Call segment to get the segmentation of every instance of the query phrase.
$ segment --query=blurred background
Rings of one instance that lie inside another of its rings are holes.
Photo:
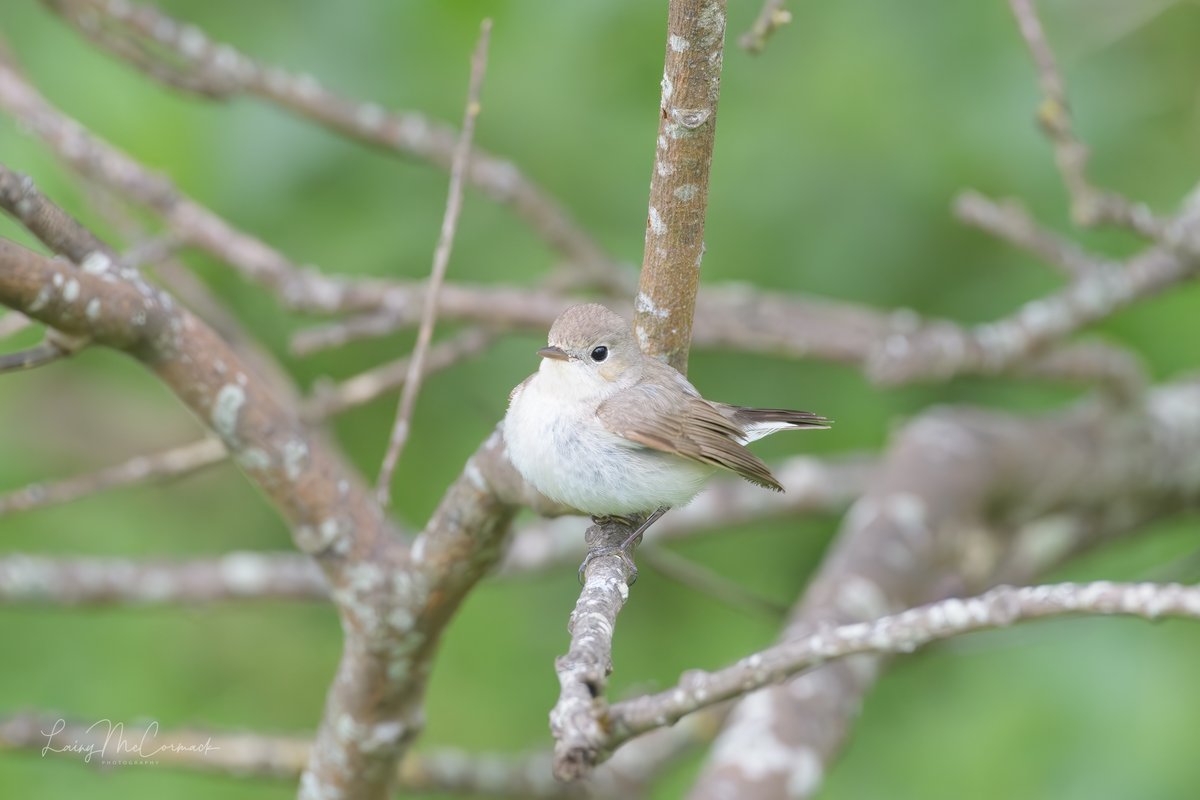
[[[739,282],[973,322],[994,318],[1059,284],[1055,271],[952,221],[950,202],[964,187],[1019,199],[1052,228],[1069,229],[1064,192],[1032,116],[1039,99],[1033,70],[1004,2],[795,4],[795,19],[755,58],[734,46],[759,10],[756,2],[731,2],[702,280]],[[663,60],[666,3],[607,3],[174,0],[162,7],[262,61],[310,73],[339,93],[458,124],[480,17],[496,19],[476,143],[513,161],[556,197],[617,259],[640,264]],[[963,638],[898,661],[868,698],[846,753],[828,777],[822,798],[1195,798],[1200,776],[1195,744],[1200,628],[1187,624],[1094,619],[1054,622]],[[0,3],[0,29],[35,84],[66,113],[175,181],[186,192],[295,259],[334,272],[423,278],[428,272],[446,197],[446,173],[356,145],[257,101],[213,103],[172,94],[91,46],[32,0]],[[319,603],[248,602],[199,607],[105,608],[1,607],[0,713],[38,710],[75,719],[304,734],[316,727],[341,640],[333,608]],[[1039,4],[1066,76],[1080,134],[1093,148],[1095,181],[1169,212],[1200,177],[1200,14],[1194,2],[1059,0]],[[472,594],[446,634],[433,676],[421,746],[521,752],[548,748],[547,714],[558,693],[552,661],[567,645],[565,621],[579,591],[573,564],[543,575],[487,582]],[[196,436],[202,430],[165,389],[132,360],[98,348],[42,369],[0,378],[0,491],[90,470]],[[292,548],[287,531],[265,500],[228,464],[167,486],[127,489],[0,521],[0,550],[54,554],[178,557]],[[689,373],[702,392],[736,403],[810,408],[839,420],[832,433],[763,441],[763,457],[880,449],[894,427],[930,404],[971,403],[1031,414],[1071,404],[1080,391],[997,378],[881,390],[844,367],[702,350],[692,355]],[[539,335],[514,335],[425,384],[394,488],[395,514],[418,528],[469,455],[504,412],[508,390],[534,368]],[[773,641],[778,621],[733,609],[645,569],[617,632],[612,696],[669,686],[688,668],[717,668]],[[286,798],[296,791],[290,782],[196,774],[159,767],[96,769],[29,751],[0,753],[0,786],[9,797]],[[786,605],[800,593],[837,527],[836,518],[753,524],[671,545],[673,549]],[[186,260],[307,388],[322,376],[346,377],[411,349],[411,333],[298,359],[288,355],[289,335],[314,321],[289,315],[275,298],[212,260],[187,253]],[[530,285],[553,270],[558,260],[509,210],[469,191],[449,272],[450,280]],[[1138,349],[1159,380],[1195,367],[1200,288],[1190,285],[1115,316],[1101,333]],[[1194,578],[1195,519],[1157,526],[1073,564],[1054,579]],[[0,117],[0,159],[106,235],[114,232],[88,205],[89,193],[7,117]],[[395,407],[394,394],[336,419],[332,428],[356,465],[374,478]],[[680,797],[702,761],[697,755],[670,772],[655,796]],[[1087,246],[1119,256],[1138,248],[1130,236],[1071,233]],[[35,343],[36,330],[5,343],[5,350]],[[29,240],[5,218],[0,235]]]

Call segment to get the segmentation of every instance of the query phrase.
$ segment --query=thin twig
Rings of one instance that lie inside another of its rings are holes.
[[[228,455],[227,450],[218,438],[207,438],[146,456],[138,456],[120,464],[92,473],[49,483],[32,484],[6,495],[0,495],[0,516],[69,502],[83,496],[118,487],[136,484],[151,480],[168,480],[223,461]]]
[[[712,569],[666,548],[641,546],[639,553],[646,564],[665,577],[730,607],[753,615],[764,616],[780,624],[786,617],[790,608],[787,604],[774,600],[759,592],[744,586]]]
[[[1092,184],[1087,174],[1089,150],[1076,135],[1067,97],[1065,85],[1032,0],[1009,0],[1010,6],[1034,62],[1043,96],[1037,115],[1039,122],[1054,146],[1057,166],[1070,196],[1072,217],[1078,225],[1116,224],[1124,226],[1148,238],[1161,240],[1165,225],[1143,204],[1134,204],[1117,194],[1099,189]]]
[[[1074,279],[1084,278],[1093,271],[1097,263],[1104,263],[1106,259],[1083,251],[1078,245],[1039,226],[1018,202],[1010,200],[998,203],[977,192],[965,191],[954,202],[954,213],[960,221],[984,231],[1030,253]]]
[[[58,360],[70,354],[53,341],[48,339],[30,348],[12,353],[0,354],[0,373],[25,370],[39,367]]]
[[[750,29],[739,38],[739,46],[752,53],[759,53],[765,48],[768,38],[779,28],[792,21],[792,14],[784,7],[786,0],[765,0],[764,4]]]
[[[487,52],[492,24],[491,19],[484,19],[471,63],[471,74],[461,133],[451,166],[448,198],[428,284],[416,345],[411,356],[395,419],[376,486],[379,503],[386,507],[390,501],[390,485],[396,465],[408,437],[416,399],[419,393],[437,314],[437,296],[447,270],[462,204],[463,183],[469,160],[476,121],[480,111],[480,94],[487,64]]]
[[[299,330],[292,336],[289,347],[292,354],[298,356],[309,356],[322,351],[341,347],[355,341],[387,336],[413,323],[411,312],[397,314],[389,311],[374,311]]]
[[[388,392],[404,385],[409,374],[413,358],[409,355],[358,374],[335,385],[317,385],[304,410],[306,418],[315,419],[328,417],[365,404]],[[483,351],[495,340],[496,332],[491,328],[475,327],[463,331],[448,339],[430,346],[422,375],[427,376],[455,365]]]

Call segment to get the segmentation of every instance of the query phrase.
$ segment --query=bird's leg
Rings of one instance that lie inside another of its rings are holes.
[[[620,545],[619,549],[623,552],[627,552],[630,546],[640,541],[645,531],[656,521],[668,511],[668,507],[662,506],[649,515],[633,533]]]
[[[662,506],[648,516],[620,545],[614,546],[609,545],[590,548],[579,569],[579,578],[581,583],[585,583],[585,574],[587,565],[596,557],[617,554],[627,563],[631,573],[627,584],[632,585],[637,579],[638,571],[629,551],[640,541],[645,531],[667,511],[668,507]],[[602,527],[614,523],[619,523],[629,527],[633,527],[633,521],[625,517],[610,516],[592,517],[594,524]]]

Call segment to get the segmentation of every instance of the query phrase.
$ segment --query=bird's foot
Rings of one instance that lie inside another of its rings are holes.
[[[638,571],[632,557],[632,551],[642,539],[644,532],[667,511],[667,507],[661,507],[638,523],[639,520],[621,516],[610,515],[593,517],[593,524],[603,527],[616,523],[634,530],[619,546],[605,545],[590,548],[579,569],[580,584],[586,583],[586,568],[593,559],[602,556],[617,555],[627,564],[629,571],[627,585],[631,586],[637,579]]]

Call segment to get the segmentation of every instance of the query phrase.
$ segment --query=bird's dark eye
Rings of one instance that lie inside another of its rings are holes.
[[[601,345],[603,346],[598,346],[593,349],[590,354],[591,359],[595,362],[601,362],[605,361],[608,355],[608,347]]]

